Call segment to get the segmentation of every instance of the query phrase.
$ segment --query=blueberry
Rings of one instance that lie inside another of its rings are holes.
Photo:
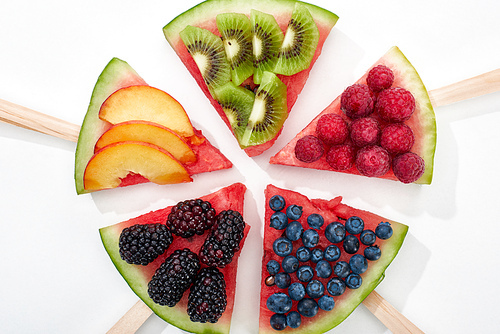
[[[373,245],[374,244],[376,240],[376,236],[374,232],[371,230],[365,230],[361,233],[360,238],[360,240],[362,244],[369,246]]]
[[[338,296],[342,295],[345,291],[346,287],[346,283],[341,279],[338,277],[332,277],[327,284],[327,290],[330,295],[334,296]]]
[[[352,273],[348,275],[345,281],[347,287],[351,289],[356,289],[360,287],[362,283],[362,279],[360,275],[353,273]]]
[[[299,262],[298,259],[294,256],[293,255],[289,255],[285,257],[282,262],[282,266],[283,270],[287,273],[291,273],[296,272],[299,266]]]
[[[286,208],[286,214],[290,220],[298,220],[302,215],[302,207],[294,204],[291,205]]]
[[[279,211],[283,209],[284,208],[286,203],[284,198],[280,195],[275,195],[270,198],[269,203],[270,208],[275,211]]]
[[[300,314],[296,311],[292,311],[288,313],[286,317],[286,323],[288,327],[293,328],[298,328],[301,324],[301,318]]]
[[[309,261],[311,257],[311,251],[310,249],[303,246],[302,246],[297,249],[296,256],[297,257],[299,261],[304,262]]]
[[[377,246],[370,246],[366,248],[365,247],[364,254],[366,258],[367,259],[371,261],[375,261],[379,259],[381,256],[381,251],[379,247]]]
[[[346,278],[350,272],[350,267],[348,263],[344,261],[340,261],[336,263],[333,269],[333,273],[340,278]]]
[[[280,271],[280,267],[281,267],[279,262],[275,260],[271,260],[267,263],[266,267],[267,266],[268,273],[271,275],[275,275]]]
[[[311,261],[314,263],[316,263],[323,259],[324,254],[322,250],[319,248],[315,248],[311,250]]]
[[[325,311],[330,311],[334,309],[335,303],[333,297],[327,295],[323,295],[318,301],[318,304],[319,308]]]
[[[325,260],[322,260],[317,263],[315,268],[316,274],[318,277],[323,278],[327,278],[331,276],[332,272],[332,268],[329,262]]]
[[[293,282],[288,288],[288,294],[292,300],[298,301],[304,298],[306,293],[306,291],[304,285],[298,282]]]
[[[310,266],[304,265],[302,266],[300,266],[296,274],[297,278],[302,282],[308,282],[313,278],[314,274],[313,270]]]
[[[278,288],[285,289],[289,287],[291,283],[291,278],[289,274],[288,273],[280,272],[279,273],[275,275],[275,284]]]
[[[283,314],[274,313],[270,318],[270,323],[271,327],[275,330],[284,330],[287,326],[286,319],[288,318]]]
[[[319,308],[317,302],[313,299],[309,298],[305,298],[298,302],[297,309],[299,313],[303,316],[308,317],[314,317],[317,313]]]
[[[320,297],[324,294],[324,289],[325,291],[324,285],[318,280],[312,280],[307,284],[306,288],[306,292],[309,297],[316,299]]]
[[[359,254],[354,254],[349,260],[349,264],[351,268],[351,271],[356,274],[360,274],[364,273],[367,269],[368,265],[366,258],[363,255]]]
[[[291,241],[285,237],[281,237],[277,239],[276,239],[273,244],[273,249],[275,253],[279,256],[284,257],[291,254],[292,250],[293,250],[293,246]]]
[[[270,220],[270,227],[274,228],[278,230],[282,230],[286,228],[288,224],[288,219],[285,213],[281,212],[282,211],[277,211],[272,214]]]
[[[286,237],[292,241],[296,241],[300,239],[302,235],[303,229],[303,228],[300,222],[296,221],[292,221],[287,225],[285,233]]]
[[[324,218],[320,215],[315,213],[310,215],[307,218],[307,222],[310,227],[314,229],[320,229],[324,223]]]
[[[330,245],[325,249],[324,254],[324,259],[331,262],[336,261],[340,258],[341,252],[339,248],[335,245]]]
[[[339,243],[343,240],[344,240],[346,234],[346,230],[344,225],[338,222],[331,222],[325,229],[325,237],[332,243]]]
[[[379,223],[375,230],[375,233],[377,237],[384,240],[388,239],[392,236],[393,232],[393,230],[389,222],[382,222],[380,223]]]
[[[267,308],[271,311],[275,313],[282,314],[284,314],[290,311],[292,307],[292,301],[290,297],[284,293],[278,292],[279,293],[275,293],[268,297],[267,302]]]
[[[312,229],[307,229],[309,230],[305,230],[302,236],[302,241],[305,247],[312,248],[313,248],[318,245],[319,240],[319,236],[318,232]]]
[[[353,217],[348,218],[345,224],[346,231],[350,233],[351,234],[355,234],[353,235],[359,234],[363,231],[364,227],[364,221],[360,218],[355,216],[351,216]]]
[[[347,252],[349,254],[353,254],[357,252],[359,248],[359,242],[358,238],[353,235],[347,235],[344,240],[343,243],[343,247],[346,253]]]

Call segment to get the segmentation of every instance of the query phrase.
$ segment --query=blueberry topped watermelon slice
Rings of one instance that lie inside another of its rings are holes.
[[[173,325],[188,332],[199,333],[229,333],[235,294],[238,259],[250,227],[242,218],[246,187],[239,182],[208,195],[180,202],[176,205],[148,213],[121,223],[100,229],[101,238],[105,248],[115,266],[131,288],[158,316]]]
[[[257,156],[271,147],[281,132],[285,121],[304,85],[328,35],[338,18],[335,14],[313,5],[293,0],[239,0],[235,1],[209,0],[201,3],[178,16],[163,28],[164,35],[221,117],[237,139],[240,147],[250,156]]]
[[[408,229],[407,226],[381,217],[369,212],[353,208],[341,203],[341,196],[330,200],[310,199],[300,193],[268,185],[265,191],[266,200],[260,307],[259,333],[274,333],[278,331],[300,333],[323,333],[333,328],[342,322],[382,280],[386,269],[394,259],[403,243]]]
[[[342,94],[320,113],[281,150],[270,159],[269,163],[333,171],[396,180],[406,183],[430,184],[432,180],[435,148],[436,144],[436,124],[435,115],[427,91],[418,74],[412,65],[397,47],[393,47],[381,58],[354,84],[346,88]]]

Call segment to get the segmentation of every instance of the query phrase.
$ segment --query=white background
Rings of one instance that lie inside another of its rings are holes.
[[[149,84],[167,91],[182,103],[193,122],[234,164],[234,169],[196,176],[192,184],[159,187],[151,184],[79,196],[74,192],[73,173],[75,144],[2,123],[0,131],[0,333],[104,333],[138,300],[109,260],[101,244],[98,229],[184,199],[203,195],[235,182],[244,182],[248,188],[245,206],[245,220],[253,227],[241,256],[232,333],[257,333],[262,219],[264,212],[263,190],[268,183],[299,191],[311,197],[330,198],[342,194],[345,203],[408,224],[410,229],[402,250],[386,273],[386,278],[376,290],[426,333],[492,333],[500,331],[497,308],[500,243],[498,158],[500,113],[500,92],[436,109],[438,136],[433,184],[429,186],[405,185],[395,182],[306,169],[269,165],[267,161],[316,115],[392,46],[397,45],[417,69],[428,89],[432,90],[500,67],[500,1],[480,0],[455,2],[439,0],[401,1],[338,1],[316,0],[312,2],[338,14],[340,19],[327,40],[321,55],[276,144],[262,156],[250,160],[240,149],[163,36],[162,27],[177,15],[196,4],[196,0],[170,1],[109,1],[15,0],[0,4],[0,98],[4,99],[77,124],[81,124],[97,77],[112,56],[128,62]],[[363,305],[336,329],[334,333],[385,333],[389,332]],[[140,329],[139,333],[180,333],[153,315]]]

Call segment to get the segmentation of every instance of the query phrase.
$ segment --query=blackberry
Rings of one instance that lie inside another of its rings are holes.
[[[211,323],[216,323],[226,309],[227,302],[226,285],[223,274],[216,267],[206,267],[201,269],[192,286],[188,298],[188,314],[192,322]]]
[[[175,306],[185,292],[193,282],[200,268],[200,263],[197,255],[188,249],[175,250],[156,271],[148,285],[148,293],[151,299],[156,303],[163,306],[165,305],[171,307]]]
[[[200,251],[200,258],[201,262],[209,266],[214,266],[222,268],[231,262],[234,254],[236,252],[240,249],[240,243],[244,236],[245,223],[240,213],[232,210],[226,210],[221,212],[217,215],[216,222],[213,227],[210,234],[207,237]]]
[[[192,199],[179,202],[172,209],[168,216],[166,223],[174,234],[181,237],[188,238],[195,235],[202,235],[207,230],[211,228],[215,222],[216,216],[216,211],[212,207],[210,202],[199,199]]]
[[[143,265],[147,265],[156,259],[159,255],[163,254],[170,245],[173,239],[170,231],[166,225],[157,223],[155,224],[139,224],[128,227],[122,230],[119,240],[119,252],[122,259],[130,264]]]

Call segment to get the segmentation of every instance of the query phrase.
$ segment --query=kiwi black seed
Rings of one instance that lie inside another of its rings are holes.
[[[223,13],[217,15],[216,22],[225,50],[227,59],[231,67],[231,76],[232,80],[236,85],[240,85],[244,81],[253,74],[252,32],[252,27],[249,19],[246,15],[238,13]]]
[[[254,102],[255,94],[249,89],[236,85],[231,81],[215,90],[215,98],[222,108],[227,117],[235,136],[240,144],[247,125],[249,117],[251,113]]]
[[[214,89],[230,81],[231,77],[230,66],[227,60],[223,44],[220,38],[208,30],[192,26],[188,26],[179,33],[181,38],[198,67],[204,80],[212,94]]]
[[[239,146],[246,147],[262,144],[270,140],[276,136],[282,127],[284,122],[288,116],[286,86],[273,72],[263,72],[261,83],[258,87],[255,95],[255,99],[245,132]]]
[[[253,79],[256,84],[260,83],[264,71],[271,71],[273,70],[278,59],[279,52],[284,39],[284,35],[275,19],[272,15],[252,9],[250,17],[252,28],[253,39],[252,37],[253,55],[254,75]]]
[[[275,73],[286,75],[292,75],[301,71],[309,67],[314,56],[319,40],[319,31],[313,18],[307,7],[297,2],[288,25],[280,52],[278,60],[274,69]]]

